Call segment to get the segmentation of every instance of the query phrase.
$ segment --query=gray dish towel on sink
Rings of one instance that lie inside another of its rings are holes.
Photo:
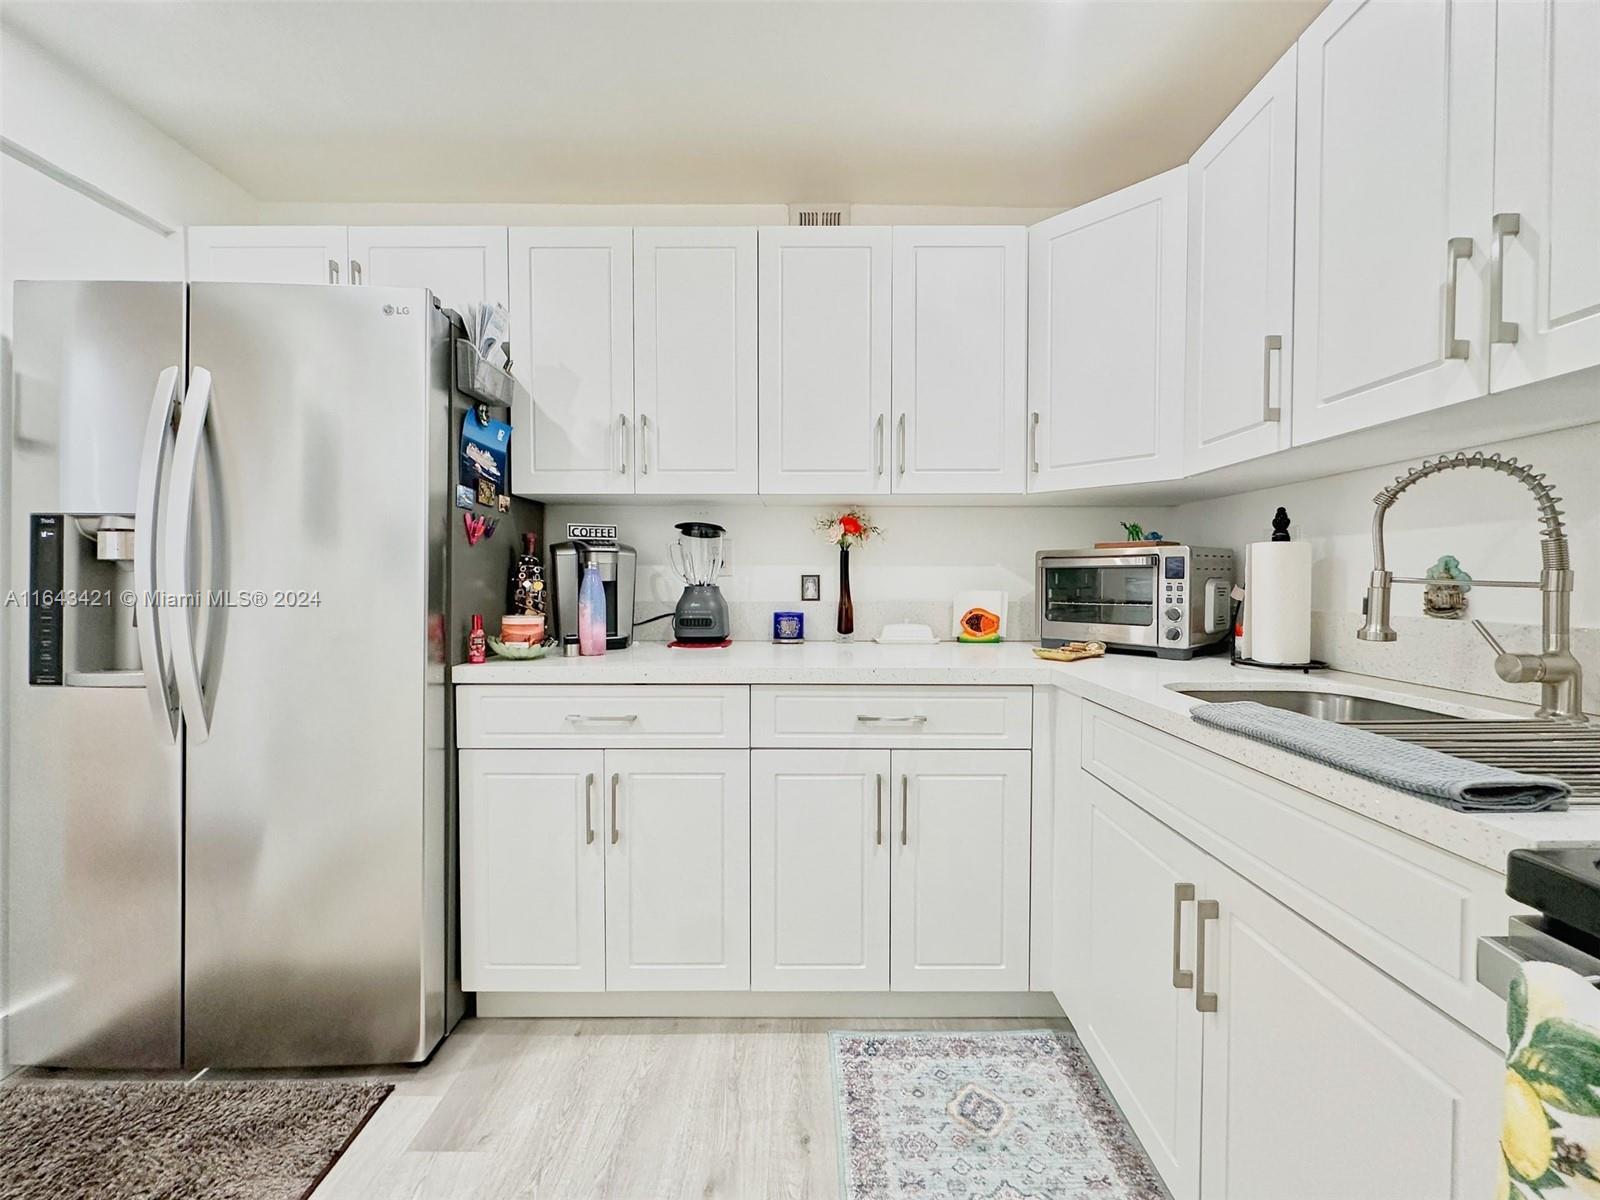
[[[1370,732],[1253,702],[1202,703],[1190,712],[1196,722],[1261,742],[1462,812],[1511,813],[1566,810],[1570,786],[1547,776],[1535,776],[1473,762]]]

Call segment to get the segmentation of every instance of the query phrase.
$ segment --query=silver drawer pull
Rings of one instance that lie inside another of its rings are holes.
[[[593,824],[592,808],[596,779],[595,773],[588,773],[586,777],[585,794],[585,844],[593,844],[595,837],[595,832]]]
[[[599,715],[593,716],[581,714],[568,714],[565,718],[567,722],[576,724],[587,723],[630,724],[637,722],[639,718],[637,714],[612,715]]]
[[[1457,337],[1457,296],[1460,272],[1459,263],[1464,259],[1470,259],[1474,251],[1474,240],[1470,237],[1452,237],[1448,243],[1447,275],[1444,293],[1444,358],[1464,360],[1470,357],[1470,340]]]
[[[1181,967],[1181,923],[1182,907],[1185,902],[1193,902],[1196,898],[1196,889],[1193,883],[1179,883],[1174,885],[1172,943],[1172,983],[1175,988],[1182,990],[1192,988],[1194,981],[1193,972]]]
[[[856,719],[858,723],[887,723],[924,724],[928,721],[928,717],[924,715],[898,716],[884,716],[865,714],[857,714]]]
[[[1220,919],[1220,904],[1214,900],[1200,900],[1197,905],[1196,916],[1196,948],[1194,973],[1196,981],[1195,1008],[1200,1013],[1215,1013],[1218,1009],[1218,993],[1206,990],[1206,939],[1205,932],[1207,922]]]

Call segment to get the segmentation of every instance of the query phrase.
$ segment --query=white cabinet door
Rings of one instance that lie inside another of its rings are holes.
[[[1207,859],[1197,848],[1086,772],[1076,771],[1058,807],[1067,859],[1057,863],[1057,919],[1065,924],[1062,960],[1055,965],[1057,988],[1067,1014],[1116,1100],[1177,1200],[1195,1200],[1199,1193],[1202,1020],[1194,1005],[1192,941],[1197,891],[1203,886]]]
[[[347,232],[345,226],[191,226],[187,229],[188,277],[191,281],[315,284],[320,283],[337,284],[347,282]]]
[[[349,229],[350,282],[378,286],[427,287],[443,305],[465,314],[466,306],[492,302],[509,308],[507,230],[503,227],[400,226],[396,227],[353,227]],[[514,341],[511,346],[513,357],[521,349]]]
[[[892,752],[891,991],[1024,991],[1028,988],[1030,887],[1031,755],[1023,750],[918,750]]]
[[[754,990],[886,991],[889,987],[890,881],[889,750],[763,750],[751,752],[751,985]]]
[[[894,230],[892,427],[893,491],[907,494],[1021,493],[1024,489],[1027,309],[1027,231],[1023,227],[976,226],[972,227],[902,227]]]
[[[1030,227],[1029,381],[1030,411],[1028,491],[1041,492],[1168,479],[1180,476],[1184,393],[1187,166],[1166,172]]]
[[[1492,196],[1496,5],[1473,0],[1336,0],[1315,19],[1298,42],[1295,328],[1292,395],[1294,444],[1304,444],[1484,395],[1488,387],[1487,325],[1481,274],[1487,262]]]
[[[1184,430],[1184,474],[1191,475],[1268,454],[1289,446],[1288,385],[1291,379],[1294,255],[1296,51],[1292,46],[1192,157],[1189,164],[1187,361]]]
[[[466,750],[460,753],[461,942],[463,987],[469,991],[602,991],[605,986],[605,874],[601,780],[604,759],[601,751]]]
[[[1490,332],[1491,349],[1490,386],[1496,391],[1600,364],[1600,74],[1594,61],[1600,49],[1600,5],[1582,0],[1519,0],[1498,5],[1497,74],[1494,205],[1497,237],[1504,262],[1501,320],[1517,327],[1497,326],[1491,265]]]
[[[642,228],[634,230],[634,385],[636,492],[643,494],[755,494],[757,490],[756,230],[725,228]]]
[[[1230,1200],[1343,1200],[1363,1196],[1434,1200],[1477,1200],[1494,1192],[1505,1066],[1498,1053],[1373,966],[1229,870],[1213,862],[1201,896],[1218,904],[1217,918],[1205,921],[1204,970],[1196,967],[1197,987],[1216,995],[1216,1012],[1204,1014],[1203,1071],[1202,1195]]]
[[[750,927],[749,752],[721,750],[607,750],[606,990],[743,990],[750,984]]]
[[[759,359],[760,491],[766,494],[880,494],[890,491],[887,461],[891,366],[891,230],[886,227],[807,228],[773,227],[759,230]]]
[[[537,496],[633,492],[632,430],[633,390],[632,231],[627,228],[512,228],[509,233],[513,370],[530,395],[513,409],[512,488],[518,495]]]

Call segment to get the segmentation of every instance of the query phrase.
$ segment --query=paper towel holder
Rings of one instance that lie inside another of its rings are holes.
[[[1235,587],[1233,597],[1233,605],[1230,627],[1230,665],[1253,667],[1272,670],[1297,671],[1306,674],[1314,670],[1327,669],[1328,665],[1325,661],[1313,659],[1300,663],[1267,663],[1239,655],[1237,631],[1239,627],[1239,616],[1243,605],[1244,587]],[[1284,507],[1278,506],[1271,522],[1273,531],[1269,541],[1276,542],[1287,542],[1291,540],[1289,532],[1291,520]]]

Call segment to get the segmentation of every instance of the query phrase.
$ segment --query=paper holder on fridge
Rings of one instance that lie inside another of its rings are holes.
[[[455,342],[455,372],[457,389],[480,404],[494,408],[510,409],[519,386],[510,372],[484,359],[470,341],[458,338]]]

